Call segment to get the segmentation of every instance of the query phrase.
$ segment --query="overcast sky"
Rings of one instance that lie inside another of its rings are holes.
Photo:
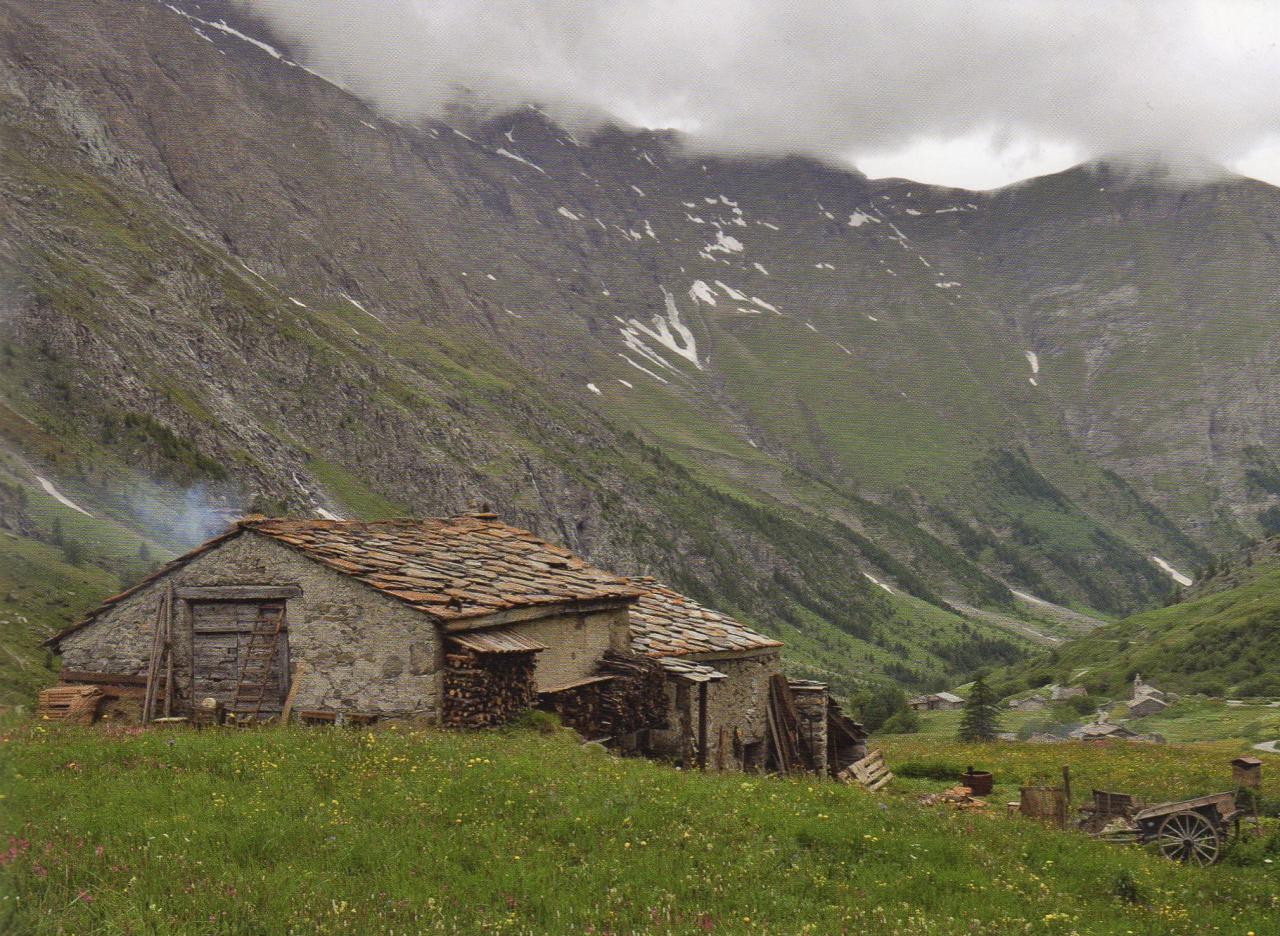
[[[580,126],[602,113],[639,126],[679,128],[699,147],[730,153],[803,153],[854,164],[872,176],[900,176],[941,184],[986,188],[1060,169],[1096,155],[1146,151],[1195,164],[1208,160],[1280,185],[1280,0],[659,0],[247,0],[304,52],[309,65],[346,83],[398,118],[438,114],[462,86],[494,110],[536,101],[561,121]]]

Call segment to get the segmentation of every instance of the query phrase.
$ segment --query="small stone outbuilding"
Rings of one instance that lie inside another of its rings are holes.
[[[1168,707],[1168,703],[1161,698],[1153,694],[1147,694],[1127,703],[1128,715],[1133,718],[1139,718],[1160,713]]]
[[[632,645],[636,653],[659,660],[669,674],[669,728],[650,732],[650,749],[692,766],[704,764],[720,769],[765,767],[767,705],[770,677],[781,672],[780,642],[755,632],[726,615],[708,608],[648,577],[633,580],[644,592],[629,611]]]
[[[917,711],[950,710],[962,709],[965,703],[964,699],[950,692],[940,692],[916,696],[908,700],[908,706]]]

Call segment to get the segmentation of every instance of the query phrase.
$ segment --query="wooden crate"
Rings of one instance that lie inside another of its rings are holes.
[[[847,783],[857,782],[873,792],[883,788],[894,776],[885,763],[882,751],[876,750],[860,760],[856,761],[837,774],[837,779]]]

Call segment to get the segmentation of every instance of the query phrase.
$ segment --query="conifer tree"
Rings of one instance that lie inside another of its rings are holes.
[[[968,699],[965,704],[958,733],[958,739],[965,742],[986,742],[994,740],[1000,729],[998,704],[994,693],[986,683],[984,678],[980,676],[974,682]]]

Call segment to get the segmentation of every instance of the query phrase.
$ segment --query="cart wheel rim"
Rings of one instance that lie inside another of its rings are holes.
[[[1162,822],[1157,834],[1158,845],[1163,855],[1171,860],[1202,865],[1214,864],[1220,853],[1220,838],[1217,831],[1207,819],[1198,813],[1188,811],[1171,814]]]

